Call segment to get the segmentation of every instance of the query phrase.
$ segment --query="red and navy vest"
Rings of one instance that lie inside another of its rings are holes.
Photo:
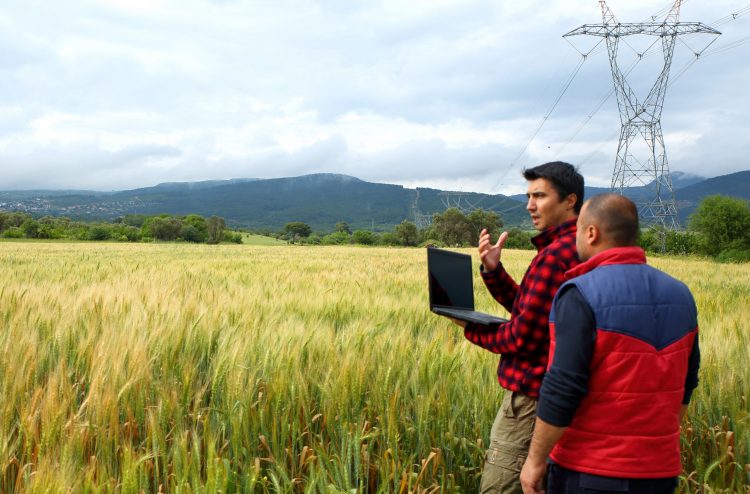
[[[662,478],[680,475],[680,414],[690,353],[698,330],[696,306],[689,290],[683,283],[660,271],[645,264],[645,254],[639,247],[612,248],[598,254],[569,272],[569,276],[578,276],[563,284],[560,293],[568,283],[577,287],[593,312],[597,327],[590,369],[589,391],[581,402],[572,422],[550,455],[555,462],[568,469],[603,476],[633,478]],[[554,303],[550,319],[551,336],[550,365],[554,351]]]

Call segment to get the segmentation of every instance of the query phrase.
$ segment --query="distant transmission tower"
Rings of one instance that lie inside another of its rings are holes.
[[[459,192],[440,192],[439,195],[443,204],[446,209],[451,208],[459,209],[463,214],[467,214],[477,208],[467,200],[467,193]]]
[[[429,227],[432,222],[432,215],[422,213],[419,207],[419,202],[420,196],[419,187],[415,191],[415,198],[414,202],[412,206],[412,211],[417,229],[422,230]]]
[[[429,227],[432,223],[432,215],[424,214],[417,210],[414,214],[415,220],[415,224],[418,230],[422,230]]]
[[[637,203],[640,217],[645,226],[661,226],[667,229],[675,229],[680,227],[660,121],[675,44],[678,36],[699,33],[722,34],[712,28],[700,22],[678,22],[682,0],[676,0],[663,22],[631,23],[619,23],[605,1],[600,0],[603,24],[585,24],[563,36],[588,35],[603,37],[606,41],[621,121],[621,131],[611,185],[612,190],[621,194],[626,187],[654,184],[655,190],[650,198]],[[629,35],[647,35],[661,38],[664,62],[663,67],[650,91],[644,100],[640,101],[628,83],[618,64],[617,58],[619,42]]]

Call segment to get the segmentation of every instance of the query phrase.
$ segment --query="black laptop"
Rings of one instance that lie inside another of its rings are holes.
[[[474,310],[474,297],[471,255],[430,247],[427,247],[427,253],[429,285],[430,308],[432,312],[464,321],[486,325],[507,322],[508,320]]]

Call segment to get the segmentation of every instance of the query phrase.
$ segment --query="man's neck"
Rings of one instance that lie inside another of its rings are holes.
[[[566,215],[566,217],[562,220],[561,224],[566,223],[572,220],[577,220],[578,216],[578,214],[573,211],[570,212],[570,213]]]
[[[570,222],[570,221],[578,219],[576,214],[570,214],[572,215],[568,215],[559,222],[555,224],[550,226],[543,230],[541,231],[549,231],[558,228],[563,225]]]

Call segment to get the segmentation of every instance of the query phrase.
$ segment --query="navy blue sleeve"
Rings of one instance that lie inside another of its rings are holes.
[[[698,333],[696,335],[688,362],[688,372],[686,378],[685,387],[682,404],[687,405],[690,401],[694,390],[698,384],[698,372],[700,364],[700,352],[698,338]]]
[[[555,349],[551,365],[543,379],[537,411],[537,416],[545,422],[558,427],[567,427],[572,421],[574,415],[583,397],[587,394],[591,360],[596,336],[596,325],[593,313],[578,289],[573,285],[569,285],[559,294],[555,303]]]

